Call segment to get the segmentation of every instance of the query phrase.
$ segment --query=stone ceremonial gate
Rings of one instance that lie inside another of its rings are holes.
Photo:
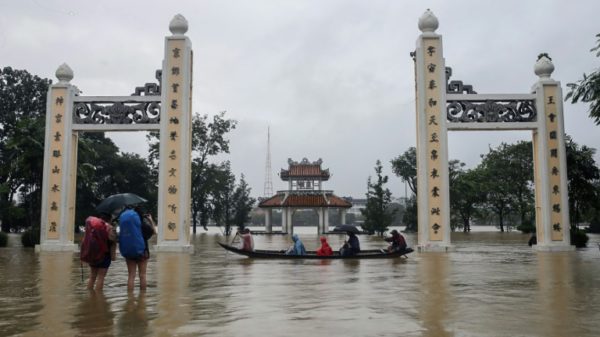
[[[416,68],[417,141],[419,250],[446,251],[451,249],[450,228],[447,132],[466,130],[531,130],[533,138],[537,243],[538,250],[570,250],[566,163],[561,84],[550,77],[554,67],[547,55],[542,55],[534,67],[539,78],[529,94],[477,94],[470,85],[465,85],[460,81],[450,81],[451,69],[445,66],[441,35],[434,33],[438,26],[438,19],[428,10],[419,20],[420,35],[413,56]],[[78,131],[161,131],[157,222],[159,226],[157,251],[190,251],[191,149],[191,121],[192,53],[190,39],[184,35],[187,30],[187,20],[178,14],[171,22],[169,27],[173,35],[165,38],[165,54],[161,71],[157,71],[158,84],[151,83],[136,89],[132,96],[80,96],[78,88],[69,83],[74,75],[65,63],[55,72],[59,82],[49,88],[47,106],[40,251],[74,250],[73,235],[77,165]]]
[[[59,82],[51,86],[48,93],[47,105],[40,246],[40,251],[73,251],[77,246],[73,243],[76,189],[78,132],[99,131],[160,131],[160,150],[158,204],[158,236],[157,251],[191,251],[190,239],[191,161],[191,103],[193,55],[189,38],[184,35],[189,26],[183,15],[176,15],[168,25],[172,35],[165,38],[165,51],[162,69],[155,72],[159,84],[149,83],[142,87],[138,87],[131,96],[80,96],[78,88],[70,83],[74,73],[65,63],[55,72]]]
[[[573,250],[570,244],[564,124],[563,119],[562,94],[560,83],[549,77],[555,68],[546,54],[540,55],[534,69],[539,78],[529,94],[477,94],[470,85],[465,85],[460,81],[449,81],[451,69],[446,67],[443,52],[441,35],[434,33],[438,26],[438,20],[428,9],[419,20],[419,28],[422,32],[418,39],[414,57],[416,69],[418,214],[418,244],[421,251],[445,251],[451,248],[450,233],[448,158],[447,131],[490,130],[532,130],[533,146],[537,242],[537,250]]]

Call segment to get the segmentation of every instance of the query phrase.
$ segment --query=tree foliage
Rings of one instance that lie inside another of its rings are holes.
[[[565,98],[565,100],[571,99],[571,103],[576,103],[579,101],[586,103],[590,103],[589,112],[590,118],[593,118],[596,124],[600,126],[600,68],[595,70],[590,75],[583,74],[583,78],[575,83],[568,83],[567,85],[570,89]],[[597,45],[589,51],[596,52],[596,57],[600,57],[600,34],[597,34]]]
[[[392,208],[391,191],[384,186],[388,181],[388,176],[382,175],[382,167],[381,163],[378,159],[375,167],[376,177],[376,181],[373,183],[370,176],[368,180],[367,202],[365,208],[360,210],[365,219],[365,221],[362,227],[370,233],[377,233],[381,236],[386,231],[393,221],[396,209]]]
[[[394,174],[402,179],[402,181],[407,182],[413,194],[417,195],[417,170],[416,147],[411,147],[401,155],[395,158],[391,161],[392,167]]]
[[[235,204],[234,219],[234,224],[239,228],[243,228],[250,220],[250,214],[255,203],[257,199],[250,197],[251,189],[247,183],[243,174],[242,174],[240,178],[239,184],[237,185],[233,194],[233,200]]]
[[[533,179],[533,163],[531,142],[522,141],[516,144],[510,144],[502,143],[497,149],[491,149],[487,154],[482,157],[482,161],[479,167],[483,176],[482,184],[481,188],[486,192],[486,202],[497,216],[500,231],[504,231],[505,220],[511,213],[516,212],[521,216],[521,222],[527,221],[528,212],[532,211],[533,193],[532,187]]]
[[[481,170],[475,169],[457,171],[450,188],[451,218],[453,228],[462,228],[464,232],[469,232],[473,217],[477,214],[478,206],[486,202],[486,193],[480,188],[483,184],[483,176]]]
[[[216,188],[212,196],[212,217],[218,226],[224,226],[225,230],[225,235],[229,235],[234,222],[235,210],[235,201],[234,197],[235,183],[235,176],[231,171],[230,164],[229,162],[225,162],[216,173],[214,178]]]
[[[8,67],[0,69],[0,217],[3,231],[17,230],[33,226],[39,226],[41,199],[40,187],[42,182],[43,153],[44,149],[44,127],[47,90],[52,81],[31,74],[25,70],[19,70]],[[24,200],[21,204],[14,201],[19,199]]]
[[[569,212],[571,227],[576,226],[581,222],[583,214],[598,206],[598,202],[599,197],[597,185],[600,178],[600,170],[597,166],[593,157],[595,153],[595,149],[584,146],[580,146],[573,141],[571,137],[567,137],[566,142],[567,163],[568,175]]]

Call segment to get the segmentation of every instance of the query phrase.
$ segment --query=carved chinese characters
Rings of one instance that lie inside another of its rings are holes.
[[[561,187],[560,156],[561,151],[559,151],[560,145],[557,135],[559,131],[558,111],[556,102],[557,86],[544,86],[544,104],[546,116],[546,136],[548,147],[548,158],[549,184],[548,188],[550,201],[551,213],[550,217],[552,226],[551,237],[551,241],[562,241],[564,233],[565,225],[562,221],[564,209],[567,205],[562,205],[561,200],[560,185]]]
[[[62,177],[62,164],[64,152],[63,145],[64,121],[63,117],[66,113],[66,97],[68,93],[66,88],[52,88],[51,108],[50,129],[51,140],[49,144],[50,155],[47,160],[48,177],[46,184],[48,193],[46,207],[48,213],[46,229],[46,238],[52,240],[59,239],[59,226],[61,215],[61,193],[64,183]]]
[[[179,185],[180,179],[179,174],[183,156],[178,155],[181,150],[182,132],[182,126],[180,121],[184,120],[183,116],[184,112],[184,90],[181,89],[185,86],[184,73],[186,56],[185,58],[186,49],[184,40],[171,40],[167,42],[167,81],[163,92],[166,96],[166,114],[167,126],[164,134],[161,134],[161,141],[166,141],[166,163],[164,171],[165,173],[166,188],[163,194],[164,202],[163,219],[165,227],[164,236],[164,240],[178,240],[179,236],[178,226],[182,225],[179,217],[181,192]]]
[[[442,153],[440,135],[442,135],[441,125],[442,117],[439,103],[441,100],[440,90],[444,89],[444,85],[440,81],[441,72],[444,68],[439,53],[441,49],[439,39],[424,39],[424,60],[425,70],[424,75],[425,89],[424,93],[425,111],[426,137],[428,181],[428,194],[429,240],[434,241],[439,241],[443,240],[443,215],[444,210],[442,200],[443,181],[440,175],[443,163],[440,154]]]

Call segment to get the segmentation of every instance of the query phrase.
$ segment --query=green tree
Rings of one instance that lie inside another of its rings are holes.
[[[476,168],[464,171],[462,170],[457,172],[450,189],[451,215],[451,221],[458,222],[452,227],[462,227],[463,232],[469,232],[472,218],[476,213],[479,205],[484,204],[486,195],[481,186],[483,178],[481,170]]]
[[[402,181],[407,183],[413,195],[407,201],[407,206],[402,216],[402,222],[406,225],[405,230],[411,232],[416,232],[418,229],[418,220],[417,201],[416,197],[417,193],[417,170],[416,147],[411,147],[401,155],[391,160],[392,170],[396,176],[400,177]]]
[[[585,103],[590,103],[589,112],[590,118],[593,118],[596,124],[600,124],[600,69],[596,69],[590,75],[583,74],[583,78],[575,83],[568,83],[567,85],[570,89],[565,98],[565,101],[571,99],[571,103],[576,103],[580,100]],[[589,51],[596,52],[596,57],[600,57],[600,33],[595,36],[598,38],[596,46]]]
[[[39,210],[41,206],[41,197],[39,188],[41,184],[42,168],[43,162],[39,158],[43,157],[43,152],[46,99],[47,91],[51,81],[31,74],[25,70],[17,70],[10,67],[5,67],[0,70],[0,216],[2,231],[8,231],[12,228],[21,228],[27,226],[39,226]],[[13,201],[18,192],[24,200],[28,209],[20,208]]]
[[[235,186],[235,177],[231,171],[229,162],[224,162],[215,176],[216,182],[215,186],[218,187],[213,191],[212,200],[212,217],[218,227],[222,225],[225,227],[225,235],[230,235],[235,213],[234,197],[233,197]]]
[[[417,232],[418,228],[417,204],[416,195],[412,195],[407,202],[406,208],[402,218],[402,222],[406,225],[405,231],[410,232]]]
[[[235,189],[233,196],[233,201],[235,205],[234,212],[233,220],[235,225],[239,228],[244,228],[245,224],[250,220],[250,214],[256,201],[257,200],[250,196],[251,190],[247,183],[243,174],[242,173],[239,183]]]
[[[597,206],[599,197],[597,185],[600,178],[600,171],[593,158],[596,150],[583,145],[581,147],[572,140],[572,138],[567,136],[565,144],[566,145],[567,163],[568,190],[569,200],[569,211],[571,227],[577,227],[581,220],[582,215]]]
[[[513,211],[521,215],[521,221],[525,223],[528,210],[532,210],[533,193],[531,189],[533,174],[531,147],[530,142],[520,142],[517,144],[510,145],[503,142],[497,149],[490,149],[489,153],[483,156],[479,169],[481,169],[483,181],[481,186],[486,193],[486,197],[487,203],[498,217],[498,225],[502,233],[504,229],[505,222]]]
[[[395,215],[395,211],[391,206],[391,193],[389,189],[385,188],[385,185],[388,181],[388,177],[383,175],[381,162],[377,160],[375,168],[376,176],[376,182],[372,182],[369,176],[368,181],[367,201],[365,209],[361,209],[361,213],[365,217],[365,221],[362,227],[370,233],[377,233],[381,236],[385,232],[392,223]]]
[[[395,158],[391,161],[392,167],[393,172],[405,182],[407,182],[413,194],[417,195],[417,170],[416,147],[411,147],[401,155]]]

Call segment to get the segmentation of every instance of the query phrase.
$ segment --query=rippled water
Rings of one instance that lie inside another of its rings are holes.
[[[149,290],[126,292],[127,271],[124,261],[120,258],[111,265],[103,294],[89,293],[81,279],[81,270],[77,255],[61,253],[38,254],[18,246],[18,237],[11,236],[11,247],[0,249],[0,335],[49,336],[427,336],[598,336],[600,329],[600,254],[596,242],[600,242],[600,236],[591,236],[590,248],[568,253],[536,253],[526,245],[528,237],[517,233],[454,233],[452,239],[457,251],[450,253],[413,253],[406,259],[383,260],[329,261],[253,260],[226,253],[215,243],[223,238],[217,231],[194,236],[195,254],[152,254],[148,270]],[[256,247],[282,249],[291,243],[285,236],[255,236]],[[308,249],[314,249],[318,242],[315,228],[300,228],[300,235]],[[362,248],[385,246],[380,238],[361,236]],[[335,248],[344,238],[334,234],[328,238]],[[415,237],[408,235],[409,244],[415,242]]]

